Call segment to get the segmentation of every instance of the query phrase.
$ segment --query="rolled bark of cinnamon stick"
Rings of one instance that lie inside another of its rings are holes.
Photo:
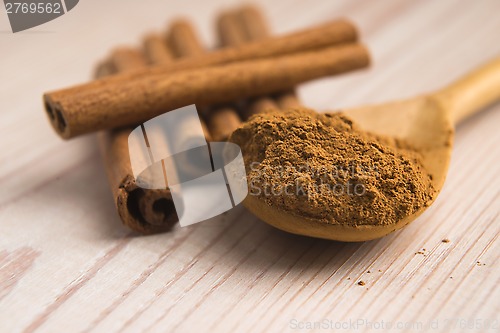
[[[173,57],[170,51],[166,46],[166,42],[160,34],[153,33],[146,36],[143,41],[143,46],[144,54],[147,59],[149,65],[157,65],[162,64],[164,65],[172,62]]]
[[[294,85],[314,79],[346,72],[365,67],[370,63],[367,49],[359,44],[349,44],[272,58],[240,62],[232,64],[177,72],[167,76],[149,76],[102,85],[96,89],[92,95],[83,97],[77,93],[62,94],[58,93],[45,95],[46,109],[60,122],[53,122],[58,133],[64,138],[69,138],[94,131],[119,127],[143,122],[165,112],[190,104],[211,104],[227,102],[237,99],[273,93],[291,89]]]
[[[70,92],[91,93],[95,87],[107,84],[114,81],[123,81],[132,79],[143,76],[166,75],[175,71],[205,67],[253,59],[266,58],[321,48],[346,43],[351,43],[356,41],[358,36],[355,26],[346,19],[339,19],[321,25],[286,35],[270,38],[252,43],[247,43],[238,46],[225,48],[166,65],[153,66],[127,73],[119,74],[86,83],[51,93],[54,97],[58,94],[65,94]]]
[[[357,33],[355,27],[346,20],[338,20],[323,25],[281,37],[272,38],[258,42],[246,44],[236,47],[227,48],[165,65],[152,66],[142,69],[107,77],[45,94],[45,107],[50,120],[57,132],[67,139],[80,133],[73,134],[66,129],[66,121],[57,104],[68,97],[83,99],[93,98],[95,91],[103,87],[117,83],[125,82],[142,77],[149,77],[157,75],[168,75],[177,71],[211,66],[252,59],[256,59],[276,56],[321,48],[326,46],[352,42],[357,39]]]
[[[236,109],[234,105],[223,106],[210,110],[209,117],[207,122],[211,133],[215,141],[226,141],[233,131],[239,127],[241,123],[241,119]],[[230,11],[219,15],[216,21],[217,35],[221,46],[223,47],[240,45],[246,42],[246,39],[240,28],[237,18]]]
[[[269,37],[271,29],[270,29],[264,16],[260,10],[256,7],[252,5],[246,5],[241,8],[238,13],[239,20],[243,30],[246,36],[247,40],[257,40]]]
[[[189,31],[185,31],[185,29],[179,28],[174,24],[169,27],[169,32],[167,35],[166,40],[157,34],[149,35],[145,38],[143,45],[145,55],[148,59],[150,65],[163,65],[174,62],[174,53],[168,45],[170,39],[179,39],[184,40],[186,37],[189,38]],[[206,138],[209,140],[210,136],[206,125],[204,121],[200,119],[200,122]],[[192,50],[194,46],[187,43],[183,43],[183,49],[191,50],[194,52],[200,52],[197,50]],[[183,133],[183,138],[188,139],[191,133]]]
[[[246,37],[246,32],[242,31],[241,26],[239,19],[235,13],[231,11],[227,11],[229,12],[224,12],[219,15],[216,21],[216,25],[217,35],[221,47],[238,46],[246,43],[248,40]]]
[[[184,20],[175,21],[171,26],[171,34],[168,39],[170,48],[174,51],[175,55],[179,57],[193,57],[205,52],[202,44],[197,36],[193,27],[190,23]],[[240,125],[241,121],[237,112],[229,106],[225,106],[208,111],[208,130],[213,141],[225,141],[234,130]],[[226,19],[222,25],[218,22],[218,29],[222,29],[221,33],[226,33],[225,42],[237,44],[239,41],[244,42],[240,37],[237,30],[228,29],[227,24],[231,25],[231,22]],[[173,34],[177,31],[181,31],[183,33]]]
[[[237,129],[241,124],[241,119],[238,113],[233,107],[229,106],[222,106],[214,110],[209,113],[209,117],[207,121],[210,133],[211,133],[213,141],[221,142],[226,141],[233,131]]]
[[[256,7],[252,5],[243,6],[238,13],[239,20],[247,40],[257,40],[269,37],[270,35],[270,29],[262,12]],[[245,114],[246,118],[254,114],[265,112],[267,110],[292,108],[302,106],[294,90],[280,93],[275,96],[276,103],[270,97],[258,99],[250,103],[246,110]]]
[[[128,137],[133,128],[123,128],[99,133],[99,143],[108,179],[118,213],[124,225],[135,231],[142,233],[155,233],[169,230],[178,220],[178,219],[169,188],[150,190],[145,190],[137,186],[131,167],[128,145]],[[124,72],[147,66],[147,61],[143,54],[137,50],[121,48],[113,52],[110,59],[99,66],[96,72],[97,77],[117,72]],[[170,60],[168,50],[160,38],[154,38],[146,37],[144,45],[148,59],[155,58],[154,62],[165,62]]]
[[[167,35],[167,41],[169,48],[176,59],[181,59],[199,55],[205,52],[203,45],[198,39],[195,32],[191,27],[190,23],[182,18],[173,22],[169,27],[169,32]],[[201,140],[196,132],[197,124],[193,123],[200,121],[207,141],[212,141],[212,135],[207,125],[200,119],[191,119],[191,120],[182,124],[181,127],[176,129],[179,135],[174,135],[179,138],[174,144],[178,144],[179,147],[192,146],[192,145],[186,144],[186,141],[194,140],[195,142]],[[188,166],[189,162],[184,164]]]
[[[239,24],[239,28],[244,36],[244,39],[248,41],[254,41],[268,37],[270,35],[269,31],[270,31],[266,21],[258,8],[251,5],[246,5],[234,13],[235,18]],[[274,99],[270,96],[263,96],[261,97],[252,99],[248,101],[246,106],[242,111],[243,119],[247,120],[250,116],[270,110],[278,109],[278,106]]]
[[[184,19],[180,19],[173,22],[170,27],[170,32],[168,35],[168,44],[178,58],[186,59],[202,55],[206,53],[205,49],[196,34],[190,23]]]
[[[276,98],[277,103],[279,108],[282,109],[298,108],[303,106],[298,97],[296,92],[294,91],[289,91],[291,92],[286,92],[278,95]]]

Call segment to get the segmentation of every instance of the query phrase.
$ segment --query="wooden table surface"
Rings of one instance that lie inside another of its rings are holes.
[[[177,332],[267,332],[302,331],[340,329],[363,332],[405,324],[409,331],[499,331],[500,323],[499,217],[500,105],[493,106],[458,126],[454,151],[446,185],[435,204],[410,226],[383,239],[361,243],[330,242],[287,234],[265,224],[240,207],[209,221],[166,234],[144,237],[131,234],[121,224],[115,211],[94,135],[63,142],[52,131],[42,109],[42,92],[87,80],[95,63],[117,44],[136,44],[145,32],[163,30],[168,21],[182,14],[195,22],[207,46],[214,45],[213,21],[219,10],[238,5],[238,1],[109,1],[84,0],[68,14],[30,31],[12,34],[4,11],[0,16],[0,104],[0,324],[0,332]],[[485,61],[500,54],[500,1],[261,1],[275,33],[283,33],[345,15],[357,23],[374,59],[370,70],[302,85],[299,91],[303,103],[319,110],[399,99],[439,88]]]

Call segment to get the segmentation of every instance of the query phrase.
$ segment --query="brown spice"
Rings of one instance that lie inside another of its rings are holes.
[[[446,238],[441,241],[444,243],[449,243],[450,241],[450,240]]]
[[[215,141],[226,141],[233,131],[241,125],[241,118],[237,111],[235,104],[231,103],[230,104],[213,108],[209,111],[208,124],[213,137]],[[237,18],[230,12],[220,14],[216,22],[217,30],[217,35],[220,41],[221,46],[223,47],[240,45],[245,43],[245,39],[242,35],[240,27],[237,23]]]
[[[128,147],[128,136],[133,128],[122,128],[106,132],[99,133],[99,141],[103,160],[116,207],[123,224],[135,231],[146,233],[159,232],[169,230],[178,220],[171,193],[169,189],[144,190],[137,185],[132,172]],[[145,48],[144,53],[134,49],[124,48],[119,48],[113,51],[109,60],[100,65],[96,71],[96,77],[107,75],[117,72],[124,72],[147,66],[146,55],[154,48],[155,61],[169,62],[168,50],[165,45],[148,37],[148,42],[144,44]],[[158,55],[163,55],[161,61]],[[163,46],[164,50],[160,51]]]
[[[234,46],[239,46],[245,44],[247,40],[241,28],[240,21],[233,11],[228,11],[220,14],[216,22],[216,26],[217,34],[219,41],[221,47]]]
[[[360,280],[357,284],[361,286],[365,286],[367,284],[365,282],[361,280],[361,282]]]
[[[173,57],[170,51],[166,46],[165,39],[159,34],[153,33],[146,36],[143,41],[143,49],[149,65],[155,65],[164,64],[170,62],[173,58]]]
[[[178,20],[171,24],[170,33],[168,37],[169,45],[177,57],[187,58],[199,55],[205,53],[202,44],[199,39],[192,24],[184,20]],[[232,106],[222,106],[209,111],[205,109],[207,116],[207,120],[208,130],[213,141],[225,141],[234,130],[240,126],[241,120],[238,114]],[[219,31],[220,31],[230,36],[219,36],[221,40],[231,42],[237,45],[238,33],[234,26],[227,26],[231,21],[227,19],[227,15],[223,14],[217,19]],[[222,19],[224,23],[220,22]]]
[[[173,50],[177,57],[193,57],[202,55],[205,53],[205,49],[203,45],[198,38],[192,26],[188,21],[183,19],[180,19],[173,22],[170,26],[169,33],[167,36],[168,44]]]
[[[234,14],[240,26],[241,26],[242,34],[246,35],[246,40],[263,40],[271,35],[269,27],[263,13],[256,7],[251,5],[250,5],[246,5]],[[252,115],[267,111],[269,109],[286,109],[290,107],[297,107],[301,105],[294,91],[287,91],[279,94],[275,97],[276,101],[269,97],[261,97],[251,101],[245,110],[243,115],[245,120],[249,118]]]
[[[60,98],[59,93],[66,94],[79,92],[82,94],[92,94],[93,90],[109,83],[119,81],[128,81],[142,76],[159,75],[166,75],[176,71],[210,66],[229,63],[246,60],[272,57],[286,54],[290,54],[306,50],[313,50],[329,46],[355,42],[357,39],[357,32],[355,26],[350,22],[346,20],[335,20],[324,24],[290,34],[271,38],[264,40],[235,47],[224,48],[213,52],[189,59],[184,60],[168,65],[161,65],[134,71],[129,73],[116,75],[100,80],[95,80],[88,83],[59,91],[53,93],[55,99]]]
[[[329,224],[356,225],[391,225],[429,205],[434,190],[429,176],[420,165],[419,155],[401,142],[393,139],[376,136],[362,131],[348,118],[340,113],[332,114],[319,114],[307,109],[288,109],[283,112],[273,112],[254,116],[231,136],[230,140],[240,146],[243,152],[248,178],[250,195],[259,196],[269,205],[293,214],[314,218]]]
[[[82,86],[82,91],[74,88],[44,94],[45,107],[54,128],[64,139],[104,129],[108,129],[140,123],[168,111],[190,104],[210,104],[228,102],[238,99],[283,91],[300,83],[326,76],[339,74],[366,67],[369,63],[368,50],[361,44],[353,43],[345,45],[329,47],[314,51],[309,51],[272,58],[252,60],[205,68],[174,72],[168,75],[151,75],[130,79],[107,81],[92,85],[91,93]]]
[[[241,7],[241,9],[237,15],[238,21],[241,25],[246,35],[248,40],[256,40],[265,38],[270,36],[270,32],[271,30],[268,23],[261,10],[257,7],[250,4]]]

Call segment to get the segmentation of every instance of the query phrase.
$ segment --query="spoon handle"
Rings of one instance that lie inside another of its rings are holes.
[[[483,108],[496,101],[500,100],[500,56],[467,74],[462,78],[453,83],[441,90],[437,92],[435,96],[447,107],[455,125],[467,117],[479,111]]]

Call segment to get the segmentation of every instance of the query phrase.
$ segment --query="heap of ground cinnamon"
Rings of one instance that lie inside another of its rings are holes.
[[[254,116],[231,136],[230,140],[240,146],[243,152],[249,185],[249,195],[257,195],[269,205],[296,215],[318,219],[327,223],[347,225],[383,225],[392,224],[416,212],[429,204],[434,190],[429,176],[421,165],[419,154],[402,142],[370,134],[361,130],[347,117],[340,113],[320,114],[304,108],[299,108],[286,111],[271,112]]]

